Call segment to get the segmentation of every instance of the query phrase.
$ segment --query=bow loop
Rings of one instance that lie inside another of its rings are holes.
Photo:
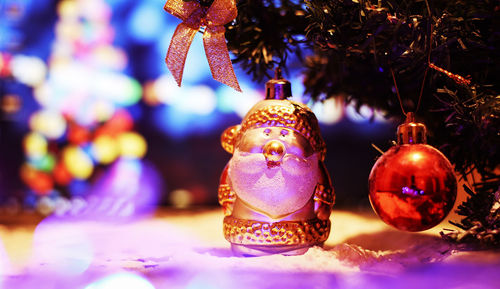
[[[164,6],[164,10],[176,17],[184,21],[189,18],[189,17],[193,12],[199,8],[200,8],[200,6],[197,2],[193,1],[186,2],[181,0],[168,0]]]
[[[237,17],[237,12],[236,5],[234,0],[215,0],[208,10],[206,18],[207,18],[207,26],[221,26],[226,24],[230,22]]]

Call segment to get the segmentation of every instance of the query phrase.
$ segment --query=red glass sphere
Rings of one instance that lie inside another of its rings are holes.
[[[398,229],[406,231],[420,231],[428,229],[437,225],[444,219],[453,207],[457,193],[457,184],[453,169],[447,158],[439,151],[431,146],[424,144],[403,144],[392,147],[378,159],[371,171],[369,178],[369,196],[372,207],[381,219],[386,223]]]

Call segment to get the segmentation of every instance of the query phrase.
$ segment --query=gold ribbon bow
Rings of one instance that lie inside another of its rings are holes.
[[[234,72],[225,40],[224,34],[225,30],[224,25],[236,18],[237,12],[235,0],[215,0],[210,7],[203,7],[196,1],[168,0],[163,8],[168,12],[184,21],[177,26],[172,38],[165,61],[174,78],[179,86],[181,85],[182,77],[186,58],[189,48],[196,33],[201,27],[206,27],[203,36],[203,40],[205,51],[211,72],[214,79],[231,87],[240,92],[241,90]]]

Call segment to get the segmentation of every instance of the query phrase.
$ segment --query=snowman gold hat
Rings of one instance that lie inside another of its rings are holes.
[[[267,99],[256,104],[247,114],[240,125],[232,126],[226,129],[221,136],[221,142],[224,149],[230,153],[234,153],[234,147],[240,137],[248,130],[253,128],[274,127],[282,127],[290,129],[302,135],[309,143],[315,152],[319,152],[322,160],[326,152],[326,146],[324,141],[321,136],[317,119],[312,111],[306,106],[300,103],[284,99],[283,100]]]

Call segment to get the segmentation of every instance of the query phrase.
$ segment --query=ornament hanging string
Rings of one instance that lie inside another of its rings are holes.
[[[390,71],[393,79],[394,85],[396,91],[396,95],[397,95],[399,101],[400,107],[402,111],[405,116],[407,115],[404,109],[401,98],[399,92],[398,88],[392,67],[390,67]]]
[[[417,105],[415,109],[415,113],[417,112],[420,106],[424,88],[425,86],[425,82],[428,71],[431,65],[430,59],[431,55],[432,47],[432,43],[433,25],[431,24],[430,26],[428,38],[428,42],[427,49],[428,49],[427,56],[427,65],[424,74],[419,94]],[[401,109],[404,115],[407,116],[407,114],[403,106],[403,105],[397,84],[394,72],[392,68],[391,66],[390,69],[394,85],[398,99]],[[429,10],[429,14],[430,16],[430,12]]]
[[[203,42],[206,55],[212,75],[214,79],[235,89],[241,92],[239,84],[234,72],[225,40],[225,30],[224,25],[236,18],[237,12],[235,0],[215,0],[210,7],[202,6],[196,1],[172,0],[168,0],[163,8],[168,12],[184,21],[178,25],[172,38],[165,60],[168,67],[179,86],[181,86],[182,77],[187,54],[190,46],[195,35],[201,28],[205,28],[203,34]]]
[[[442,73],[453,80],[460,85],[471,85],[471,80],[437,66],[431,62],[432,41],[433,31],[433,25],[431,24],[430,26],[428,39],[427,66],[425,70],[422,82],[418,99],[417,105],[414,112],[417,112],[420,106],[424,88],[425,84],[426,77],[430,68],[437,71]],[[400,96],[398,87],[396,81],[395,75],[391,66],[390,69],[396,92],[400,106],[402,111],[405,116],[408,115],[404,109],[402,101]],[[428,6],[428,11],[430,16],[430,11]]]

